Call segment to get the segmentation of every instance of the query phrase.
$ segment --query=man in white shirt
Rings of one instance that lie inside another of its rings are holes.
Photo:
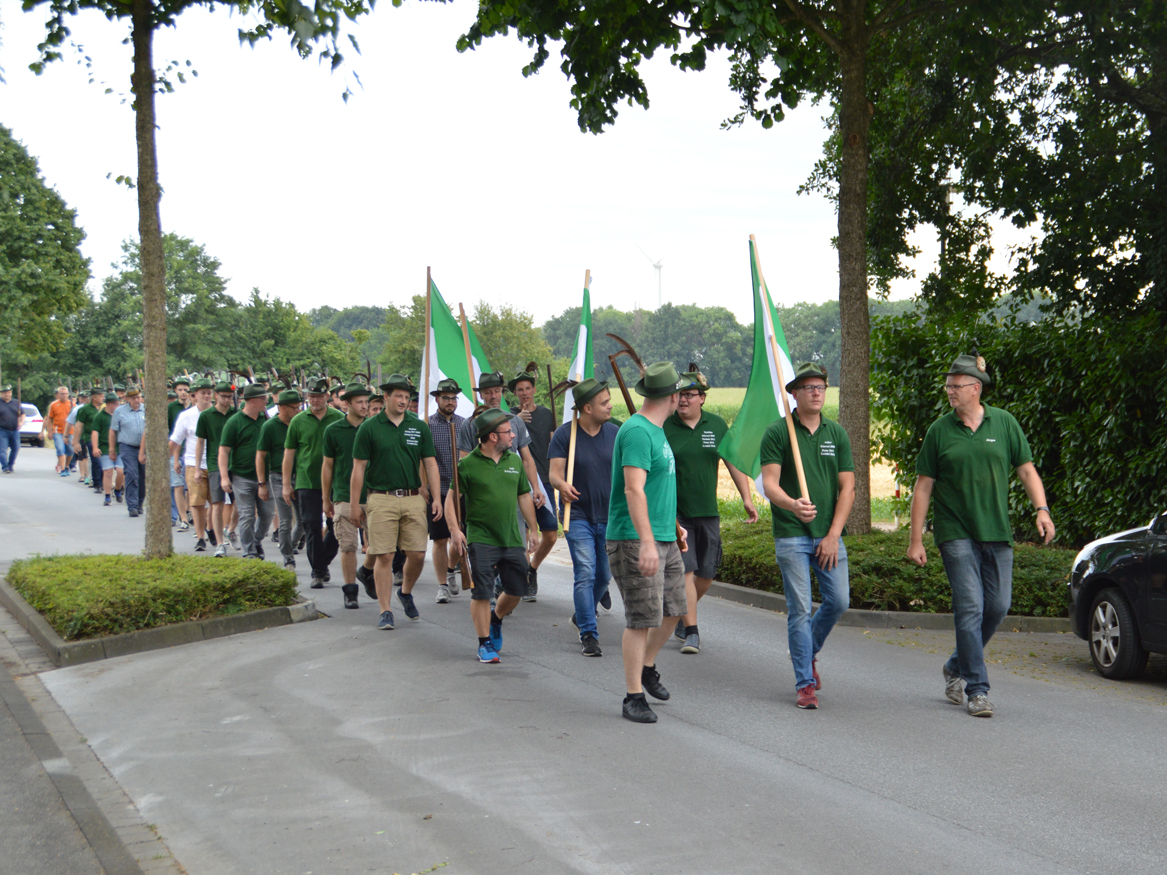
[[[209,481],[207,476],[198,477],[198,472],[207,470],[206,450],[204,446],[201,458],[196,459],[197,439],[195,433],[199,414],[210,406],[213,389],[212,381],[205,378],[196,382],[190,389],[195,403],[176,418],[169,445],[173,468],[177,473],[185,463],[185,475],[189,504],[194,520],[197,539],[195,550],[199,552],[206,551],[206,542],[204,534],[207,530],[208,516],[206,507],[209,490]],[[179,451],[184,451],[180,462]]]

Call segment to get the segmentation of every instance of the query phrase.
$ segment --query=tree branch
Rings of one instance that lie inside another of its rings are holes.
[[[797,20],[803,23],[814,32],[837,54],[842,55],[844,47],[840,40],[825,27],[821,17],[812,13],[805,5],[797,0],[784,0]]]

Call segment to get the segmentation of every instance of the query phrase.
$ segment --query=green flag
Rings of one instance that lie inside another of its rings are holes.
[[[474,410],[473,387],[478,385],[479,378],[483,372],[489,373],[491,369],[471,325],[467,322],[467,330],[470,348],[470,362],[473,372],[469,370],[465,343],[461,326],[442,297],[436,285],[431,278],[429,293],[430,324],[428,328],[428,360],[422,362],[423,391],[427,394],[437,390],[438,384],[442,379],[455,379],[462,391],[455,413],[468,418]]]

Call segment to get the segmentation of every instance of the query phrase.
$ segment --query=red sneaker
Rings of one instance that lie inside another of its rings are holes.
[[[817,709],[818,703],[813,684],[808,684],[797,691],[797,707],[801,709]]]
[[[814,687],[816,691],[822,688],[820,675],[817,669],[817,659],[812,659],[812,668],[814,683]]]

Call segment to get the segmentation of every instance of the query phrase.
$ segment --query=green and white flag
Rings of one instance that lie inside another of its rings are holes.
[[[422,364],[423,397],[428,398],[429,393],[437,390],[438,384],[442,379],[454,379],[462,390],[456,410],[457,414],[468,418],[475,408],[473,387],[478,385],[481,374],[491,370],[485,354],[477,340],[471,325],[467,323],[470,354],[468,358],[462,327],[442,297],[436,285],[431,278],[429,290],[430,324],[428,328],[428,338]],[[422,410],[434,411],[433,403],[423,399]]]
[[[719,446],[720,456],[757,481],[761,471],[760,446],[767,427],[785,415],[779,393],[784,392],[784,386],[795,377],[783,331],[763,278],[754,238],[750,237],[750,255],[754,304],[754,334],[752,368],[746,393],[737,417]],[[794,398],[788,394],[791,410],[795,405]]]
[[[590,298],[590,271],[586,271],[579,329],[574,347],[573,356],[568,372],[567,379],[579,383],[586,379],[594,377],[594,364],[592,354]],[[572,389],[568,388],[563,396],[563,423],[571,423],[573,416],[572,406],[574,402]]]

